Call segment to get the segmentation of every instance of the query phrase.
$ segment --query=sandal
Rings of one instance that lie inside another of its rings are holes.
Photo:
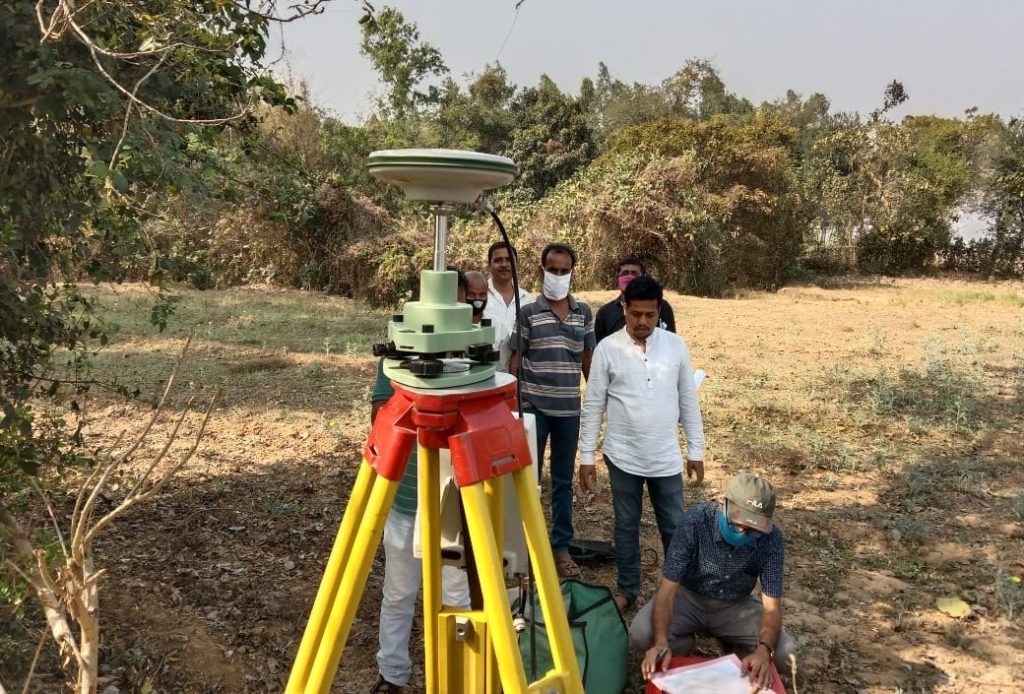
[[[582,571],[570,555],[568,553],[555,556],[556,570],[559,577],[563,579],[578,579],[582,577]]]
[[[404,687],[393,684],[384,679],[383,675],[379,675],[377,683],[369,690],[371,694],[402,694],[404,691]]]

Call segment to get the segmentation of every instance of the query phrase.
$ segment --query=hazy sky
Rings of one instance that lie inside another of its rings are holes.
[[[834,109],[867,112],[881,104],[884,86],[894,78],[903,82],[911,99],[897,114],[924,113],[957,116],[970,106],[1008,116],[1024,116],[1024,0],[620,0],[524,0],[516,18],[515,0],[396,0],[388,3],[418,25],[422,39],[438,47],[455,77],[459,80],[499,57],[499,49],[508,35],[499,59],[516,85],[533,84],[545,72],[564,89],[576,93],[582,77],[595,75],[599,61],[604,61],[617,79],[654,84],[669,76],[689,57],[709,58],[716,65],[729,89],[757,103],[782,97],[789,88],[806,96],[818,90],[829,96]],[[324,14],[287,25],[282,29],[291,74],[308,81],[317,102],[348,121],[366,116],[378,84],[369,63],[359,52],[361,8],[356,0],[333,0]]]

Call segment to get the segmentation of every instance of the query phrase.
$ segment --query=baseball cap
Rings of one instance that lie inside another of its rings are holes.
[[[776,492],[770,483],[758,476],[748,472],[743,472],[733,477],[729,482],[725,491],[725,497],[730,503],[730,508],[738,508],[742,515],[732,520],[765,533],[770,532],[773,526],[772,516],[774,512],[776,503]]]

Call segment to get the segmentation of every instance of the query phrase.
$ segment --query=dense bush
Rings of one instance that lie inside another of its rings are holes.
[[[1024,278],[1024,236],[1020,232],[1012,233],[997,233],[990,236],[965,242],[962,238],[956,238],[940,255],[942,269],[981,275],[996,278]]]
[[[716,297],[733,288],[777,289],[788,265],[797,257],[806,224],[797,194],[788,144],[792,131],[774,120],[758,118],[744,125],[718,115],[705,123],[675,117],[625,130],[612,140],[609,150],[591,166],[553,191],[525,221],[531,235],[568,241],[581,253],[576,287],[608,287],[618,258],[636,254],[650,261],[650,270],[672,289]]]
[[[391,255],[401,253],[412,266],[417,250],[408,233],[399,235],[390,215],[362,195],[328,181],[317,190],[297,191],[289,208],[266,209],[257,204],[220,209],[213,215],[209,209],[186,218],[184,211],[172,218],[179,223],[154,229],[158,266],[172,279],[205,288],[264,282],[341,294],[369,300],[389,302],[408,291],[409,286]],[[373,280],[378,271],[382,274],[379,283]]]
[[[1006,124],[996,123],[993,129],[997,135],[988,142],[985,172],[982,178],[979,208],[991,221],[987,236],[965,243],[959,239],[955,240],[943,254],[943,262],[948,268],[996,277],[1024,277],[1024,121],[1013,120]]]

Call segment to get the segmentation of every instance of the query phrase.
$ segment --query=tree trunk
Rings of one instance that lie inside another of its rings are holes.
[[[85,547],[82,561],[81,584],[79,588],[81,603],[84,608],[83,613],[76,616],[80,629],[79,639],[80,657],[76,694],[94,694],[97,690],[98,668],[100,653],[100,626],[97,618],[99,605],[98,577],[94,574],[91,547]]]

